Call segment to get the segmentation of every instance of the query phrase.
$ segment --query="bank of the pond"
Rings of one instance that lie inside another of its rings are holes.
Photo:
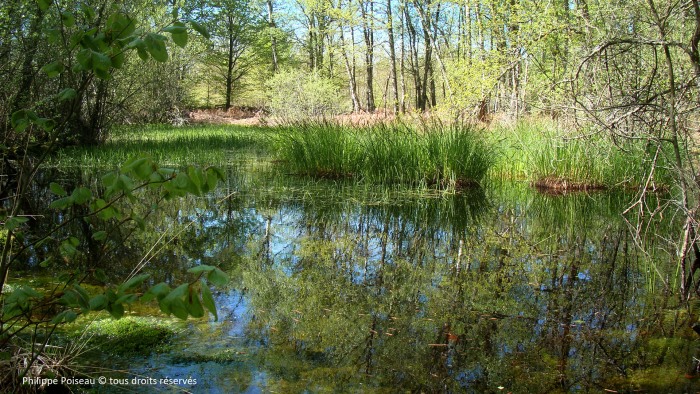
[[[144,126],[118,126],[111,134],[109,139],[103,145],[88,147],[73,147],[64,149],[48,159],[46,166],[63,168],[76,167],[95,169],[111,169],[119,166],[136,156],[148,156],[161,165],[177,166],[194,165],[212,165],[225,166],[240,158],[242,152],[258,154],[266,153],[270,129],[262,127],[221,125],[195,125],[178,127],[165,125],[148,125]]]

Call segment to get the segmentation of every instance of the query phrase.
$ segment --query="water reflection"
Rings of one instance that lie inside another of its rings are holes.
[[[129,242],[119,256],[140,254],[168,233],[167,243],[148,263],[157,280],[176,280],[179,272],[196,263],[226,266],[233,279],[232,289],[217,294],[222,322],[194,322],[178,343],[179,350],[154,356],[141,365],[130,360],[131,368],[140,374],[199,377],[197,391],[278,392],[553,392],[618,390],[687,391],[698,389],[694,381],[683,377],[696,349],[686,326],[691,317],[675,310],[672,297],[650,292],[658,279],[636,248],[620,215],[628,197],[614,194],[551,196],[538,194],[517,183],[495,191],[448,195],[377,189],[329,183],[305,183],[257,176],[231,169],[228,183],[219,194],[167,206],[153,216],[146,234]]]

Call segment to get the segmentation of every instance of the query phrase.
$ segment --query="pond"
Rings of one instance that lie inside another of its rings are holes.
[[[279,173],[274,165],[257,157],[228,168],[226,185],[206,197],[165,204],[159,214],[151,217],[144,234],[132,238],[107,268],[116,276],[129,272],[138,261],[150,261],[145,269],[153,275],[153,283],[183,280],[186,269],[198,264],[218,265],[232,278],[228,286],[214,290],[219,317],[170,323],[178,329],[165,347],[136,355],[92,355],[85,363],[90,375],[125,379],[142,378],[140,384],[89,387],[85,390],[150,392],[154,389],[199,392],[504,392],[692,392],[700,389],[693,375],[698,336],[689,328],[695,322],[673,292],[665,291],[661,281],[675,272],[666,254],[641,253],[621,213],[633,196],[617,193],[546,195],[516,181],[458,193],[402,188],[383,188],[324,180],[311,180]],[[44,179],[90,184],[79,171],[63,170],[44,175]],[[25,268],[42,276],[36,258],[29,257]],[[128,313],[136,315],[159,315],[143,306]],[[107,367],[109,372],[97,372],[88,365]],[[37,191],[38,199],[51,198]]]

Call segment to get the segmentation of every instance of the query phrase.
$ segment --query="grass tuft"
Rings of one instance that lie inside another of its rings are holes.
[[[275,145],[280,161],[286,164],[290,170],[300,174],[323,178],[352,178],[369,183],[386,184],[397,183],[424,186],[436,186],[441,189],[456,189],[480,184],[493,162],[492,148],[479,136],[479,131],[467,126],[433,124],[419,129],[399,124],[381,124],[360,128],[355,128],[329,123],[303,123],[284,127],[277,136]]]
[[[649,176],[655,154],[655,147],[647,141],[641,140],[613,141],[609,136],[598,134],[587,136],[567,133],[546,122],[531,122],[519,122],[514,128],[501,128],[495,131],[492,136],[500,148],[499,160],[490,174],[495,178],[528,180],[533,186],[543,189],[569,191],[581,190],[626,189],[634,189],[650,180],[652,187],[662,187],[671,183],[667,152],[659,151],[653,175]]]

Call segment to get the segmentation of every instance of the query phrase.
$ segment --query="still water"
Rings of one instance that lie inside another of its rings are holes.
[[[245,165],[230,168],[226,185],[207,197],[167,204],[148,223],[147,231],[125,243],[120,261],[109,268],[116,275],[129,272],[139,257],[151,253],[147,268],[155,281],[183,281],[185,269],[198,264],[218,265],[230,275],[230,285],[214,290],[220,317],[186,321],[169,349],[138,357],[111,356],[101,362],[129,373],[112,373],[117,378],[196,379],[196,384],[157,385],[161,391],[222,392],[427,392],[527,393],[537,392],[697,392],[700,386],[690,375],[698,343],[690,327],[696,320],[693,307],[679,307],[678,297],[664,285],[675,272],[666,253],[642,253],[631,236],[630,225],[621,214],[633,196],[614,193],[543,195],[518,182],[458,193],[372,187],[286,177],[269,168],[252,169]],[[156,386],[129,386],[128,391],[151,392]],[[79,179],[81,175],[62,172],[58,177]]]

